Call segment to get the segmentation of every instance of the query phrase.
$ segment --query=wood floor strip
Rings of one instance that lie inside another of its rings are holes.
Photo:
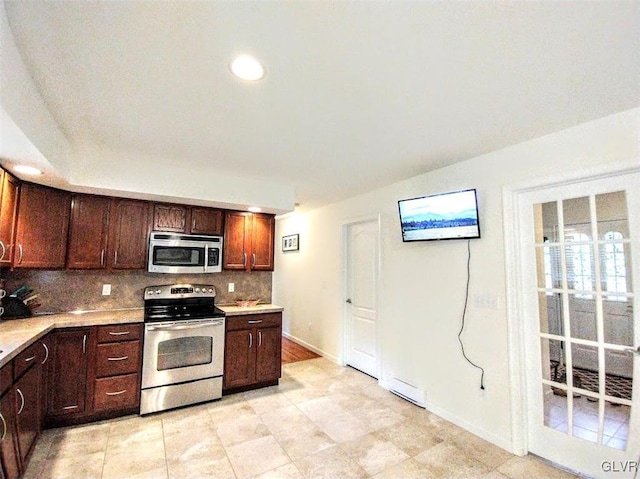
[[[306,360],[320,357],[321,356],[310,350],[287,338],[283,337],[282,340],[282,364],[286,364]]]

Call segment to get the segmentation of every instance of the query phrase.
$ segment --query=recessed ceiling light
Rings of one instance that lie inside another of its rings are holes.
[[[43,174],[43,172],[37,168],[31,166],[23,165],[17,165],[13,167],[14,171],[27,175],[34,175],[34,176]]]
[[[253,207],[249,207],[248,210],[249,212],[258,213],[262,211],[263,210],[259,207],[251,206]]]
[[[229,66],[232,73],[238,78],[249,81],[256,81],[261,79],[264,77],[265,73],[264,67],[254,57],[247,55],[240,55],[231,62]]]

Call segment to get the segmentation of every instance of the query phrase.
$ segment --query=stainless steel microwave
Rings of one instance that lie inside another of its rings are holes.
[[[219,236],[191,235],[167,232],[152,232],[150,236],[148,263],[148,272],[157,273],[213,273],[222,272],[223,237]]]

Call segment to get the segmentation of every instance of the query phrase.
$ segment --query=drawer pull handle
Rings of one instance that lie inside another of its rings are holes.
[[[0,420],[2,421],[3,427],[3,433],[1,439],[0,437],[0,442],[3,442],[6,436],[7,430],[7,424],[2,414],[0,412]]]
[[[19,388],[16,390],[19,395],[21,400],[21,404],[19,409],[17,413],[17,415],[20,415],[22,412],[25,406],[25,399],[23,394]]]
[[[46,353],[45,357],[41,363],[41,364],[45,364],[47,361],[49,357],[49,349],[46,343],[42,342],[44,343],[41,343],[44,349],[45,349],[45,353]]]
[[[25,359],[24,362],[28,362],[27,363],[32,361],[34,360],[36,356],[34,354],[33,356]]]
[[[249,319],[248,324],[256,324],[261,323],[264,321],[262,320],[250,320]]]
[[[129,331],[115,332],[111,332],[110,330],[109,335],[116,336],[118,336],[130,334],[130,332]]]
[[[106,359],[109,361],[121,361],[126,360],[130,357],[126,356],[121,356],[123,357],[118,357],[112,358],[110,357]]]
[[[125,389],[120,391],[114,392],[106,392],[105,394],[108,396],[115,396],[123,394],[127,392],[127,390]]]
[[[78,408],[77,404],[72,406],[68,406],[61,408],[64,410],[69,410]]]

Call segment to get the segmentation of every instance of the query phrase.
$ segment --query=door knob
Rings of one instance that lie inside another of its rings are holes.
[[[352,301],[349,297],[346,301],[346,303],[347,303],[351,304],[352,302]]]

